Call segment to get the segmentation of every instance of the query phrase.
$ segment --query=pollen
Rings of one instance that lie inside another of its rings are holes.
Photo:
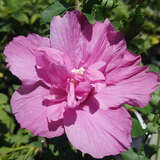
[[[81,75],[83,75],[85,70],[83,67],[78,68],[80,69],[72,69],[72,71],[70,72],[75,73]]]

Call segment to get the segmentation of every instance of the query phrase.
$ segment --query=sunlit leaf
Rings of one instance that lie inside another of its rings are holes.
[[[1,93],[0,94],[0,106],[2,104],[6,104],[8,102],[8,98],[5,94]]]
[[[2,108],[1,106],[0,108],[0,120],[1,120],[3,124],[5,124],[11,133],[13,133],[15,126],[13,119],[6,113],[8,112],[5,112]]]
[[[27,15],[22,13],[20,14],[17,15],[17,14],[14,16],[13,16],[17,21],[28,24],[29,23],[29,19]]]
[[[31,24],[35,23],[38,18],[39,20],[40,14],[33,14],[30,21]]]

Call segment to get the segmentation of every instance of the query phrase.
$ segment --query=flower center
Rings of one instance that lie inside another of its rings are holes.
[[[83,67],[78,68],[80,69],[75,69],[75,68],[70,71],[73,73],[77,73],[75,74],[83,75],[85,70]]]

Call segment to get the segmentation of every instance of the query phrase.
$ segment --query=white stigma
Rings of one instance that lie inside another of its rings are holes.
[[[83,67],[78,68],[80,69],[72,69],[72,71],[70,72],[78,74],[83,75],[83,74],[85,70]]]

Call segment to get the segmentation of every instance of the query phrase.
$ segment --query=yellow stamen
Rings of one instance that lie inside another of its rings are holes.
[[[80,69],[72,69],[72,71],[70,72],[78,74],[83,75],[85,70],[83,67],[80,67]]]

